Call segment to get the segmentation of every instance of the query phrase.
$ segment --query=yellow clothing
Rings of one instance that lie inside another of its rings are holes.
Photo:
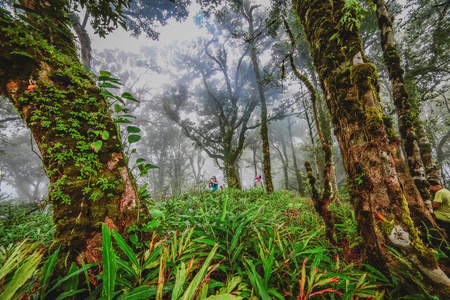
[[[433,211],[435,214],[437,219],[447,222],[450,222],[450,191],[444,188],[443,188],[436,192],[436,193],[434,197],[434,201],[439,203],[439,207]]]

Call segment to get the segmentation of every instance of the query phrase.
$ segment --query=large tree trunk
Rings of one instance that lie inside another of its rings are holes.
[[[236,159],[233,155],[229,154],[231,155],[225,155],[224,166],[224,172],[226,176],[227,182],[228,187],[231,188],[241,189],[241,186],[238,171],[236,167]]]
[[[421,159],[417,135],[415,131],[413,122],[414,118],[414,114],[411,110],[411,105],[408,100],[408,94],[405,86],[403,77],[404,71],[401,66],[401,59],[397,52],[394,42],[392,30],[392,17],[388,12],[384,0],[376,0],[378,24],[381,31],[381,44],[384,56],[385,63],[389,72],[389,75],[393,89],[394,102],[399,119],[399,128],[402,139],[405,144],[405,149],[409,170],[422,197],[423,201],[429,201],[431,197],[428,189],[429,185],[426,179],[424,166]]]
[[[376,0],[378,25],[381,31],[381,44],[391,83],[393,88],[394,102],[399,119],[399,130],[404,144],[409,171],[420,194],[422,199],[427,205],[428,209],[432,210],[431,203],[431,196],[428,190],[429,184],[426,177],[426,173],[422,159],[423,156],[428,167],[428,173],[429,179],[437,178],[439,183],[439,175],[430,151],[426,151],[423,145],[421,154],[419,139],[421,139],[423,144],[427,138],[425,132],[418,136],[414,127],[415,119],[420,119],[418,109],[415,113],[410,102],[403,76],[404,72],[401,66],[401,60],[394,44],[394,40],[392,30],[392,17],[388,12],[384,0]],[[429,233],[439,239],[445,238],[445,234],[436,227],[434,223],[430,223],[428,219],[422,219],[422,215],[420,209],[416,211],[417,206],[411,206],[411,214],[417,226],[422,221],[428,228],[422,228],[422,232],[425,236],[430,228],[435,227],[436,230],[429,231]],[[430,167],[431,163],[435,167]]]
[[[102,241],[101,224],[105,223],[108,227],[126,235],[129,226],[139,221],[139,205],[130,175],[124,162],[120,140],[116,125],[107,113],[107,105],[100,92],[77,59],[75,46],[70,35],[41,36],[38,31],[31,31],[20,22],[11,20],[8,16],[0,14],[0,93],[11,101],[27,124],[33,135],[43,159],[43,164],[50,180],[49,197],[54,207],[54,222],[56,226],[51,252],[61,247],[58,266],[58,270],[63,270],[70,266],[71,262],[84,263],[98,262],[101,258],[101,247]],[[34,86],[29,84],[30,77],[36,80]],[[101,140],[103,145],[98,149]]]
[[[419,237],[419,232],[411,217],[410,208],[422,219],[434,223],[422,200],[400,152],[398,139],[392,134],[392,128],[382,110],[380,104],[378,79],[375,67],[368,63],[362,51],[361,42],[356,24],[357,20],[354,8],[345,6],[345,0],[326,1],[316,0],[293,0],[294,7],[310,44],[314,64],[319,74],[321,84],[340,147],[352,201],[355,208],[355,214],[364,243],[366,259],[373,265],[386,272],[394,259],[388,252],[386,246],[389,242],[404,254],[435,286],[436,290],[446,297],[450,297],[450,280],[439,267],[432,253]],[[346,13],[347,22],[340,22]]]

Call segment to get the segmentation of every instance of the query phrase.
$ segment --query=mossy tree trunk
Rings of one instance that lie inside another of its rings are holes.
[[[64,272],[73,261],[78,264],[96,262],[101,259],[102,235],[100,230],[103,223],[125,236],[129,227],[137,222],[139,214],[139,204],[132,181],[122,154],[122,148],[116,125],[108,114],[107,104],[82,64],[78,60],[71,34],[54,34],[50,37],[26,26],[0,11],[0,93],[10,100],[24,120],[33,135],[43,159],[43,164],[50,181],[49,198],[54,208],[53,220],[56,225],[54,241],[49,251],[53,251],[60,247],[58,269]],[[35,85],[29,85],[30,77],[34,80]],[[100,140],[102,145],[99,150]]]
[[[347,6],[344,0],[327,1],[315,0],[293,0],[295,10],[310,44],[310,49],[321,84],[339,144],[347,177],[347,182],[360,232],[364,241],[366,258],[368,262],[387,273],[388,267],[395,259],[388,252],[386,247],[388,243],[400,250],[435,286],[436,290],[446,297],[450,297],[450,280],[440,268],[432,253],[420,238],[417,226],[411,218],[410,209],[421,214],[422,220],[433,221],[422,200],[400,152],[398,139],[394,136],[392,128],[381,108],[377,72],[374,66],[369,64],[363,53],[357,25],[358,18],[355,7]],[[345,15],[346,22],[341,21]]]
[[[427,179],[429,180],[433,179],[435,181],[440,182],[439,170],[433,157],[432,150],[432,145],[423,125],[423,123],[420,118],[420,106],[418,102],[417,95],[417,87],[415,83],[413,78],[409,78],[408,73],[405,76],[405,82],[408,95],[410,104],[411,102],[411,110],[413,114],[413,123],[415,131],[417,135],[421,159],[424,166]],[[439,150],[438,153],[437,161],[439,162]]]
[[[411,110],[411,105],[408,100],[408,96],[403,77],[404,71],[401,66],[401,60],[394,43],[392,28],[392,17],[388,12],[384,0],[376,0],[377,11],[376,11],[379,27],[381,31],[381,44],[384,56],[384,60],[388,70],[391,83],[393,88],[394,102],[399,120],[399,127],[406,154],[409,170],[422,197],[423,201],[429,201],[431,197],[428,190],[429,184],[426,179],[425,169],[421,159],[417,135],[414,128],[414,114]]]
[[[268,113],[266,100],[257,56],[256,41],[254,29],[253,10],[259,6],[250,6],[248,1],[242,7],[241,11],[249,26],[249,36],[253,38],[253,40],[250,45],[250,55],[256,79],[256,83],[261,107],[261,137],[262,141],[263,163],[263,168],[266,190],[269,194],[274,190],[273,181],[272,183],[271,165],[270,148],[268,128]]]
[[[236,161],[237,159],[234,154],[228,154],[230,155],[225,155],[224,166],[224,172],[226,176],[227,182],[228,187],[231,188],[241,189],[241,186],[237,168],[236,167]]]
[[[415,120],[420,118],[419,110],[414,110],[410,102],[403,75],[404,71],[401,65],[401,59],[394,44],[394,40],[392,30],[392,17],[388,12],[384,0],[376,0],[378,25],[381,31],[381,44],[390,79],[393,89],[394,102],[399,120],[399,130],[404,144],[404,148],[409,171],[420,194],[422,201],[424,201],[429,209],[431,209],[431,196],[428,190],[429,185],[422,157],[424,158],[429,170],[428,175],[430,179],[435,177],[439,182],[439,177],[437,167],[435,166],[431,151],[427,151],[422,145],[422,152],[421,154],[419,139],[424,143],[428,139],[425,132],[421,133],[420,138],[415,129]],[[416,206],[411,206],[411,214],[416,224],[424,222],[428,229],[434,227],[436,230],[428,231],[437,238],[445,238],[445,234],[439,229],[434,222],[430,223],[427,219],[422,219],[422,214],[420,210],[415,210]],[[427,234],[427,230],[423,228],[423,235]]]

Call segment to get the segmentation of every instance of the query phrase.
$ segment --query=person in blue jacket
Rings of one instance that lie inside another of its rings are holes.
[[[218,190],[218,186],[219,182],[217,181],[215,176],[214,175],[211,179],[210,184],[209,182],[209,187],[214,191]]]

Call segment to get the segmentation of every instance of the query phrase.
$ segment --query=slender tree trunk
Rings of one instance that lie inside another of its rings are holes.
[[[386,117],[381,109],[377,73],[375,67],[368,63],[362,51],[361,42],[356,24],[357,18],[353,9],[345,6],[345,0],[326,1],[316,0],[293,0],[294,7],[311,47],[311,52],[321,83],[341,150],[349,188],[360,232],[364,240],[365,254],[369,263],[388,273],[388,266],[395,258],[390,255],[386,247],[388,241],[406,256],[434,285],[436,291],[446,298],[450,297],[450,280],[439,267],[434,256],[419,236],[419,232],[410,215],[410,207],[422,212],[422,219],[434,223],[428,211],[424,206],[420,195],[401,155],[397,139],[390,134],[392,128],[384,121]],[[340,21],[346,16],[347,22]]]
[[[294,143],[292,133],[292,127],[293,123],[290,122],[289,117],[288,120],[288,130],[292,155],[293,159],[294,170],[296,175],[296,179],[299,192],[300,195],[304,197],[305,195],[304,187],[302,179],[299,168],[298,169],[297,158],[295,152]]]
[[[288,159],[286,151],[285,152],[286,148],[285,145],[282,144],[282,149],[280,149],[275,145],[273,145],[273,147],[278,153],[279,154],[282,165],[284,181],[284,188],[285,190],[289,190],[289,185],[288,166]]]
[[[320,186],[319,173],[319,166],[318,157],[316,151],[316,145],[314,137],[313,124],[312,119],[311,121],[308,112],[306,103],[304,103],[305,111],[305,116],[308,126],[311,143],[313,149],[312,152],[314,161],[315,171],[317,175],[316,180],[318,185]]]
[[[289,163],[289,158],[287,154],[287,151],[285,142],[283,139],[282,144],[282,152],[285,158],[284,160],[283,169],[285,180],[285,189],[288,190],[289,190],[289,175],[288,171]]]
[[[331,134],[331,121],[329,115],[322,107],[321,102],[324,102],[319,100],[318,110],[319,114],[320,126],[323,130],[324,136],[324,142],[330,146],[330,150],[329,156],[330,154],[329,169],[329,175],[331,187],[332,197],[336,203],[340,203],[339,191],[337,183],[335,163],[334,162],[334,157],[332,149],[333,141]],[[327,162],[325,158],[325,165]]]
[[[263,163],[264,178],[265,182],[266,191],[270,194],[274,189],[272,180],[271,169],[270,146],[269,140],[268,125],[268,114],[267,107],[264,90],[263,89],[262,81],[257,55],[255,43],[257,42],[253,40],[250,46],[250,54],[256,79],[256,83],[261,106],[261,137],[262,141]],[[254,38],[254,28],[252,12],[255,6],[247,7],[242,9],[243,14],[247,21],[249,25],[249,36]]]
[[[60,247],[60,254],[57,269],[63,272],[74,262],[78,264],[96,262],[101,259],[102,232],[101,227],[102,222],[126,237],[129,226],[138,222],[140,213],[139,202],[124,160],[116,124],[112,120],[107,111],[107,104],[77,58],[75,46],[70,35],[41,36],[38,31],[32,31],[21,24],[0,13],[0,58],[0,94],[8,98],[21,115],[33,135],[43,159],[43,164],[50,180],[49,197],[54,207],[53,221],[56,225],[54,241],[49,251],[53,251]],[[29,84],[30,77],[35,80],[34,85]],[[101,148],[92,149],[102,141]]]
[[[78,16],[74,13],[70,13],[69,16],[72,23],[72,26],[75,31],[77,35],[80,46],[81,52],[81,61],[89,71],[91,68],[91,51],[92,51],[90,38],[86,28],[87,21],[89,17],[89,13],[86,12],[83,23],[80,23]]]

